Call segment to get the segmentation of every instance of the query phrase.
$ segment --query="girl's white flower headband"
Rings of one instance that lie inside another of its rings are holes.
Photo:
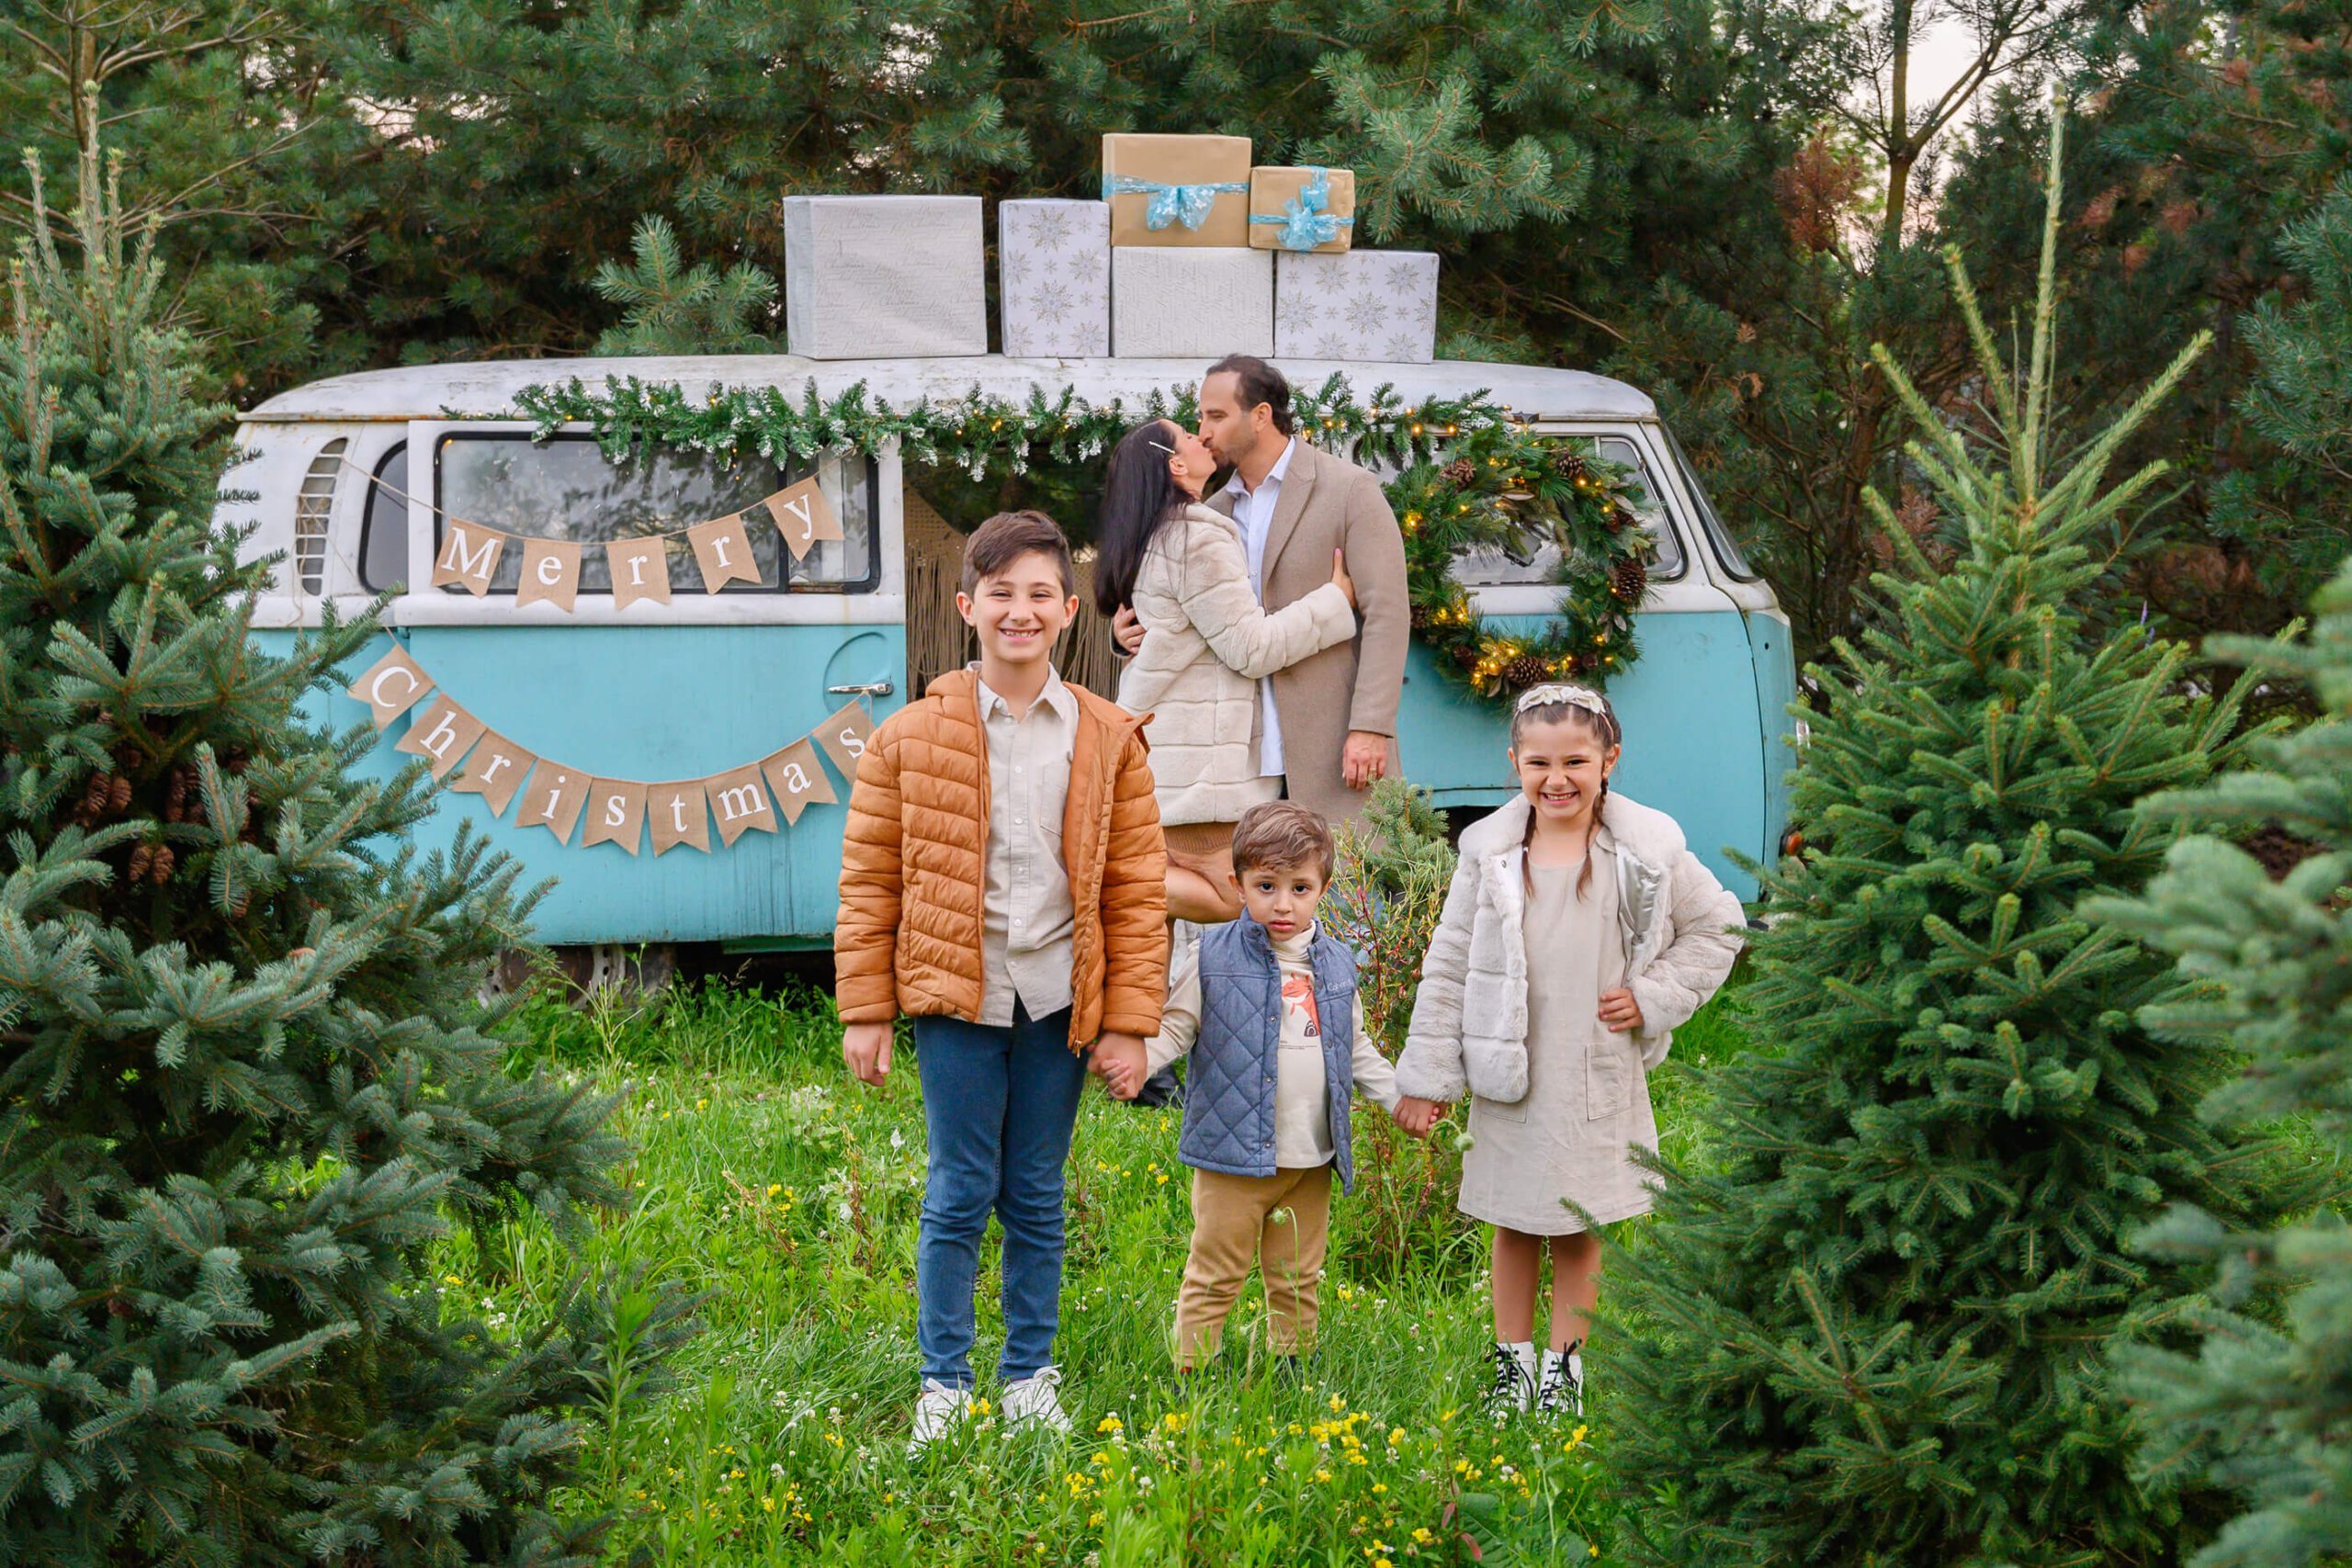
[[[1605,717],[1609,711],[1605,699],[1598,693],[1581,685],[1554,682],[1530,687],[1517,698],[1514,712],[1519,714],[1537,705],[1570,705]]]

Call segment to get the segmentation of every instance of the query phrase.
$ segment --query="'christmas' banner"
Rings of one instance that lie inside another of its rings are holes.
[[[394,749],[424,759],[433,773],[457,793],[479,795],[493,818],[514,808],[516,826],[542,828],[566,846],[578,829],[581,848],[609,842],[635,857],[649,832],[656,856],[682,846],[710,853],[712,820],[725,847],[752,830],[773,834],[797,822],[808,806],[839,801],[820,757],[830,757],[844,778],[853,778],[875,726],[862,703],[854,700],[809,733],[753,761],[699,778],[650,783],[598,776],[525,750],[472,716],[397,645],[346,688],[347,694],[368,705],[378,730],[414,710],[410,728]],[[717,533],[721,540],[740,538],[740,518],[735,534]]]

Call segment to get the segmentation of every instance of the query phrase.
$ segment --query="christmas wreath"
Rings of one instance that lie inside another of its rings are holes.
[[[1582,439],[1543,434],[1486,393],[1412,402],[1384,384],[1363,401],[1340,375],[1293,395],[1300,432],[1320,446],[1396,470],[1385,488],[1404,535],[1412,627],[1443,669],[1484,695],[1505,698],[1530,685],[1566,676],[1603,684],[1636,659],[1633,615],[1646,589],[1647,535],[1638,526],[1624,470],[1597,458]],[[577,379],[526,389],[516,400],[543,439],[569,423],[587,425],[608,457],[621,462],[662,447],[732,457],[752,453],[791,467],[835,453],[877,454],[894,441],[908,462],[957,467],[976,479],[1046,463],[1091,462],[1144,418],[1193,421],[1190,389],[1151,393],[1139,410],[1035,389],[1022,402],[973,391],[957,401],[898,408],[870,397],[862,382],[826,400],[810,383],[798,398],[772,388],[720,389],[697,401],[676,386],[609,377],[600,391]],[[1479,615],[1450,569],[1463,549],[1499,547],[1523,558],[1547,542],[1558,547],[1560,601],[1555,618],[1534,634],[1501,631]]]

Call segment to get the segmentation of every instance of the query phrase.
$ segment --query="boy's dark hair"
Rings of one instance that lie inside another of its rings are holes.
[[[1232,841],[1231,856],[1237,876],[1252,869],[1277,869],[1312,863],[1318,866],[1322,879],[1328,884],[1335,869],[1336,849],[1333,832],[1321,814],[1287,800],[1263,803],[1246,810],[1238,822]]]
[[[1231,373],[1237,377],[1238,400],[1244,414],[1262,402],[1270,407],[1272,425],[1282,434],[1288,435],[1294,433],[1295,421],[1291,405],[1291,389],[1284,375],[1266,361],[1254,355],[1237,354],[1227,355],[1209,367],[1207,375]]]
[[[1058,525],[1041,511],[1026,509],[993,514],[979,525],[967,539],[961,568],[961,592],[970,596],[984,579],[1002,573],[1021,556],[1034,552],[1049,556],[1057,567],[1065,595],[1075,595],[1075,570],[1069,541]]]

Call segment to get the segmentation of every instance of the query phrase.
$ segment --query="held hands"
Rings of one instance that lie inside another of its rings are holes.
[[[1612,1032],[1623,1032],[1642,1029],[1645,1021],[1637,1001],[1630,990],[1623,987],[1604,993],[1600,998],[1598,1013],[1600,1020]]]
[[[1089,1069],[1103,1078],[1106,1091],[1120,1100],[1132,1100],[1138,1094],[1148,1075],[1145,1043],[1134,1034],[1106,1032],[1098,1039],[1091,1050]]]
[[[891,1063],[893,1027],[891,1023],[853,1023],[845,1027],[842,1046],[843,1061],[854,1077],[864,1083],[876,1087],[883,1086]]]
[[[1414,1137],[1426,1137],[1445,1111],[1442,1102],[1409,1096],[1401,1096],[1391,1113],[1397,1126]]]

